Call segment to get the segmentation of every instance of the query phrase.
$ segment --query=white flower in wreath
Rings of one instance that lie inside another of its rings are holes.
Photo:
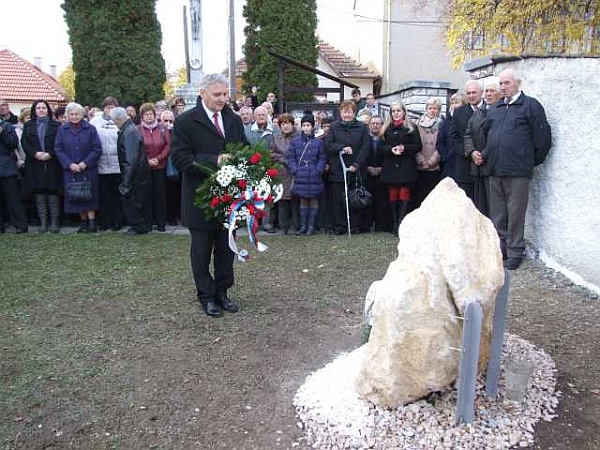
[[[267,178],[263,178],[256,187],[255,190],[257,192],[258,196],[264,199],[265,198],[269,196],[271,192],[271,187],[269,183],[266,179]]]
[[[220,186],[227,187],[231,182],[235,174],[235,167],[228,165],[221,167],[217,173],[216,179]]]
[[[284,189],[282,184],[278,184],[273,187],[274,198],[274,202],[276,202],[280,200],[282,198]]]

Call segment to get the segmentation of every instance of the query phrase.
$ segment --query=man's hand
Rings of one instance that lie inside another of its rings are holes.
[[[217,165],[220,166],[226,164],[229,159],[231,159],[231,155],[229,154],[220,154],[217,159]]]
[[[350,155],[354,154],[353,153],[352,147],[348,146],[344,147],[343,150],[344,154]]]
[[[480,152],[476,150],[471,153],[471,158],[476,165],[480,166],[485,164],[485,161],[481,155],[481,152]]]

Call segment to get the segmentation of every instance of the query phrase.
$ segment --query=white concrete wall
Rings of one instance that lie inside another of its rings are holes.
[[[507,67],[514,67],[523,77],[522,89],[525,93],[538,99],[544,107],[553,132],[553,145],[546,162],[536,168],[531,184],[527,221],[526,236],[534,245],[541,259],[549,266],[565,274],[576,283],[600,294],[600,143],[598,113],[600,106],[600,58],[528,58],[524,60],[498,64],[494,69],[497,74]]]

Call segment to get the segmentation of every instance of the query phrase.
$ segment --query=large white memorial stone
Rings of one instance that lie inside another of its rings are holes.
[[[504,274],[498,236],[491,221],[481,214],[463,192],[450,178],[443,179],[417,210],[407,216],[400,227],[397,259],[391,263],[384,278],[373,283],[367,296],[366,312],[372,315],[372,329],[369,341],[364,348],[364,355],[355,386],[360,395],[377,404],[392,407],[414,401],[432,392],[445,390],[457,379],[460,356],[462,321],[456,316],[462,316],[469,301],[479,301],[483,308],[483,315],[480,367],[487,361],[495,298],[504,280]]]

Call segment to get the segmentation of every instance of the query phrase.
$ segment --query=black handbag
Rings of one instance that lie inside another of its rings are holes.
[[[74,177],[67,183],[66,190],[66,195],[67,199],[73,202],[86,202],[92,200],[92,186],[91,181],[84,175],[82,181],[77,181]]]
[[[347,194],[348,202],[348,207],[352,210],[360,210],[368,208],[372,205],[373,201],[372,194],[364,187],[360,173],[354,177],[355,181],[354,186],[349,186]]]

